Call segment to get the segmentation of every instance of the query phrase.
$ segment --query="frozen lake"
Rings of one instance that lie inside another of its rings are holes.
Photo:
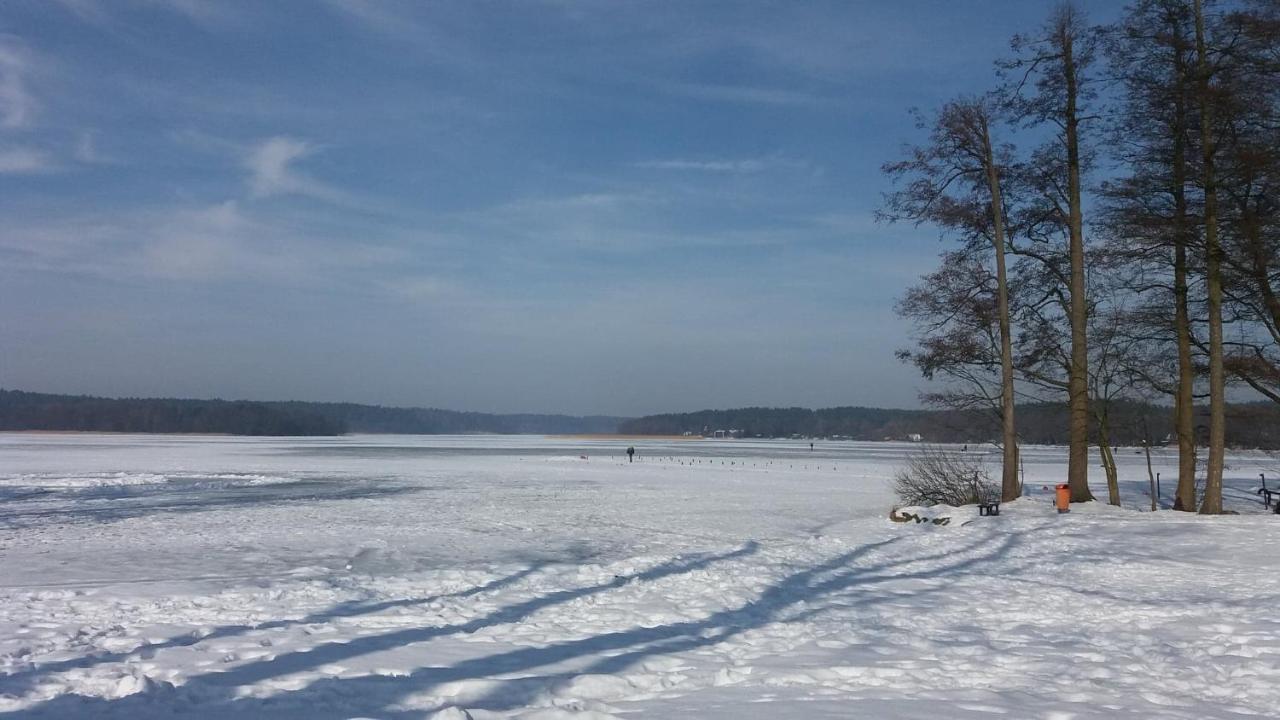
[[[0,434],[0,717],[467,717],[592,718],[623,717],[977,717],[1005,711],[1015,717],[1234,717],[1271,714],[1280,703],[1278,518],[1264,514],[1251,492],[1273,461],[1256,453],[1230,457],[1228,504],[1246,515],[1215,518],[1136,511],[1149,507],[1145,456],[1130,449],[1118,454],[1127,510],[1090,506],[1059,518],[1043,490],[1065,476],[1065,449],[1032,447],[1023,451],[1029,496],[990,520],[958,510],[950,526],[890,524],[888,480],[916,446],[894,443],[707,440],[632,441],[512,436],[364,436],[270,439],[175,436]],[[1177,459],[1159,450],[1154,469],[1172,479]],[[1105,496],[1100,468],[1094,469],[1095,494]],[[639,451],[634,464],[622,452],[630,443]]]

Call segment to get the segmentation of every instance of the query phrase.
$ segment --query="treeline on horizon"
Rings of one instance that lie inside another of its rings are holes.
[[[839,407],[820,409],[750,407],[746,408],[652,415],[623,422],[618,428],[620,433],[642,435],[678,435],[688,432],[699,435],[720,430],[739,430],[745,437],[847,437],[861,441],[902,440],[916,433],[926,442],[953,443],[999,443],[1002,426],[998,414],[978,409],[907,410],[858,407]],[[1111,407],[1109,441],[1118,446],[1162,445],[1172,440],[1174,430],[1172,408],[1152,404],[1118,400]],[[1226,412],[1233,421],[1228,427],[1227,444],[1240,448],[1280,449],[1280,406],[1267,402],[1231,404]],[[1019,406],[1019,434],[1024,444],[1066,445],[1068,408],[1065,404],[1045,402]],[[1196,428],[1203,442],[1208,438],[1208,408],[1198,407]],[[1095,426],[1091,439],[1098,440]]]
[[[109,398],[38,393],[0,389],[0,431],[79,431],[157,433],[203,433],[257,436],[323,436],[349,433],[417,434],[576,434],[615,432],[622,418],[598,416],[581,417],[560,415],[522,414],[506,415],[424,408],[403,408],[341,403],[282,402],[152,398]]]
[[[391,434],[596,434],[675,435],[735,429],[750,437],[846,437],[856,440],[901,440],[918,433],[925,442],[980,443],[999,440],[999,417],[983,410],[917,410],[847,407],[819,409],[754,407],[652,415],[639,418],[542,414],[496,414],[427,408],[391,407],[345,403],[281,402],[151,398],[108,398],[0,390],[0,431],[72,431],[154,433],[201,433],[258,436],[329,436],[350,433]],[[1117,445],[1139,446],[1147,439],[1159,446],[1173,433],[1170,408],[1146,403],[1117,401],[1112,411],[1111,441]],[[1260,402],[1230,405],[1228,443],[1236,448],[1280,449],[1280,405]],[[1068,409],[1060,403],[1038,403],[1020,407],[1023,441],[1032,444],[1065,444],[1067,439],[1062,426]],[[1200,407],[1196,427],[1200,435],[1207,433],[1207,408]]]
[[[305,436],[341,434],[347,430],[342,423],[305,408],[264,402],[181,399],[107,398],[36,393],[0,389],[0,430],[129,432],[146,433],[203,433],[260,436]]]
[[[391,407],[345,403],[285,402],[277,405],[315,413],[333,422],[343,423],[347,432],[385,434],[463,434],[480,433],[503,434],[613,434],[625,418],[608,416],[579,416],[528,413],[498,414],[412,407]]]

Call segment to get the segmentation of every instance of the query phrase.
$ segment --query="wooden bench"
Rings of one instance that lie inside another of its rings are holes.
[[[999,505],[998,501],[993,503],[980,503],[978,506],[980,516],[997,516],[1000,514],[999,509]]]

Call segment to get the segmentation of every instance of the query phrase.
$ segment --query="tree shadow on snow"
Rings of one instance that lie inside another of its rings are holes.
[[[0,510],[0,525],[16,529],[33,527],[50,522],[74,523],[79,522],[111,523],[155,514],[200,512],[245,507],[262,507],[299,502],[334,501],[387,498],[425,490],[423,486],[378,482],[310,479],[261,485],[241,485],[212,489],[195,485],[184,487],[180,485],[145,485],[50,491],[28,494],[45,499],[55,496],[67,496],[67,504],[55,507],[39,507],[7,506]]]
[[[250,633],[297,626],[326,623],[339,619],[352,618],[376,613],[395,608],[429,604],[440,600],[465,598],[510,586],[550,565],[552,561],[542,560],[500,578],[456,592],[444,593],[425,597],[405,598],[373,602],[365,601],[348,601],[319,612],[310,614],[297,619],[281,619],[263,623],[220,626],[207,633],[190,633],[158,642],[146,643],[127,651],[103,652],[65,660],[41,663],[22,671],[0,677],[0,693],[22,695],[51,675],[68,670],[89,668],[103,664],[126,661],[131,658],[146,657],[166,648],[188,647],[209,641],[234,637]]]
[[[867,564],[865,558],[899,540],[901,536],[862,546],[781,578],[750,601],[697,619],[649,627],[639,626],[541,646],[520,647],[439,667],[422,667],[405,675],[316,679],[302,688],[263,698],[235,696],[249,685],[375,652],[504,623],[515,623],[538,610],[626,585],[697,570],[718,562],[748,556],[758,551],[755,542],[728,553],[673,560],[646,571],[598,585],[562,590],[503,607],[481,618],[451,626],[406,629],[333,643],[235,667],[226,672],[196,676],[179,688],[161,686],[115,700],[62,695],[33,708],[23,716],[109,716],[137,718],[176,713],[203,718],[238,717],[302,717],[326,720],[365,715],[381,717],[421,717],[422,711],[400,711],[396,706],[412,695],[426,695],[443,684],[468,680],[491,679],[494,685],[488,695],[464,700],[467,708],[501,711],[525,706],[540,695],[583,675],[618,673],[654,657],[710,647],[771,624],[797,622],[834,608],[866,606],[902,598],[901,590],[880,584],[933,580],[965,573],[1006,556],[1019,540],[1015,534],[985,534],[969,543],[934,555],[884,559]],[[508,679],[496,677],[583,659],[590,661],[582,669]],[[945,590],[945,584],[932,587],[912,587],[913,596]]]
[[[758,551],[758,543],[751,541],[732,551],[717,554],[705,553],[682,557],[634,574],[617,576],[607,583],[552,592],[498,609],[482,617],[454,625],[410,628],[324,644],[313,648],[240,665],[225,672],[202,675],[189,680],[178,690],[166,685],[116,699],[64,694],[24,711],[0,713],[0,717],[67,717],[71,716],[144,718],[158,715],[169,717],[176,713],[204,718],[278,716],[285,711],[276,698],[236,698],[238,688],[367,654],[455,634],[472,633],[491,626],[518,622],[536,611],[638,582],[647,582],[670,576],[697,571],[719,562],[749,556]],[[67,661],[67,666],[43,664],[23,681],[30,686],[54,672],[124,659],[144,649],[139,648],[132,651]],[[353,715],[310,695],[305,687],[296,698],[304,707],[292,709],[302,718],[345,718]],[[356,614],[350,607],[344,614],[343,605],[300,621],[280,621],[252,627],[229,626],[220,633],[225,637],[294,622],[318,622]],[[453,595],[464,597],[512,583],[536,570],[532,567],[489,584]],[[433,599],[434,598],[380,602],[362,607],[362,614]],[[196,638],[189,635],[158,645],[168,647],[194,645],[213,636]],[[382,678],[396,684],[414,677]],[[293,693],[286,693],[285,706],[294,704]],[[351,683],[370,681],[369,676],[348,679]],[[15,675],[0,679],[7,693],[7,681]]]

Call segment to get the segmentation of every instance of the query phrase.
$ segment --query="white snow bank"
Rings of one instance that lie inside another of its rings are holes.
[[[1249,513],[1225,518],[1147,511],[1145,464],[1121,465],[1127,509],[1082,504],[1059,516],[1048,490],[1064,475],[1066,454],[1043,448],[1027,452],[1029,497],[1001,505],[1001,516],[979,519],[975,508],[907,508],[930,523],[891,524],[888,479],[909,450],[887,443],[807,450],[807,443],[638,444],[644,463],[607,458],[617,448],[552,439],[450,438],[147,442],[96,438],[12,441],[0,435],[0,464],[33,487],[74,488],[85,478],[161,477],[107,498],[79,490],[15,496],[0,502],[0,718],[339,718],[435,717],[447,720],[673,717],[743,720],[750,718],[1186,718],[1269,717],[1280,707],[1279,522],[1246,493],[1229,494],[1229,507]],[[1248,488],[1263,459],[1232,458],[1231,487]],[[1168,455],[1156,468],[1171,473]]]

